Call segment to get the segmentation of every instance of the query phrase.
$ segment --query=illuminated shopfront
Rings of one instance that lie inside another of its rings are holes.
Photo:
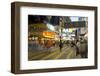
[[[44,31],[43,34],[43,36],[49,38],[53,38],[54,39],[56,34],[55,33],[55,32]]]

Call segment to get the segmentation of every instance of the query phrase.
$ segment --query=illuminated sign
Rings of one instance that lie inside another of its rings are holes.
[[[44,37],[51,38],[55,38],[55,33],[54,32],[44,31],[43,34]]]
[[[78,21],[74,22],[70,22],[66,23],[65,29],[66,28],[74,28],[81,27],[85,27],[86,25],[86,21]]]

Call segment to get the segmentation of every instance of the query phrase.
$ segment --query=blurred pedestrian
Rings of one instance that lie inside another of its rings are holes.
[[[61,51],[62,51],[63,45],[62,41],[60,40],[59,46],[60,50]]]

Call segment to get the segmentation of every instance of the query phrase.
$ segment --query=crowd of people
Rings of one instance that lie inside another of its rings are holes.
[[[87,36],[85,35],[81,37],[73,40],[61,40],[61,39],[57,41],[58,40],[49,39],[45,40],[47,39],[39,39],[39,38],[29,41],[29,49],[32,49],[30,50],[34,49],[35,51],[38,50],[36,51],[40,50],[39,51],[43,50],[47,50],[52,47],[56,48],[60,48],[59,49],[61,52],[63,47],[64,49],[65,46],[69,46],[75,49],[73,50],[76,52],[76,56],[79,55],[81,55],[82,58],[87,58],[88,54],[88,45]]]

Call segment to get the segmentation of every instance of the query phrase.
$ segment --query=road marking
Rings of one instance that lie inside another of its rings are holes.
[[[34,59],[39,58],[44,55],[46,54],[44,53],[40,54],[39,52],[39,55],[33,56],[31,57]]]
[[[57,59],[61,57],[66,51],[64,51],[62,52],[55,57],[54,59]],[[70,48],[65,49],[68,50]]]
[[[58,52],[60,51],[56,51],[52,53],[47,56],[43,57],[42,59],[46,59],[54,55]]]
[[[71,56],[73,52],[74,51],[70,51],[66,58],[69,59]]]
[[[47,51],[37,51],[39,52],[35,51],[28,51],[29,55],[32,56],[40,54],[41,52],[44,53]]]

